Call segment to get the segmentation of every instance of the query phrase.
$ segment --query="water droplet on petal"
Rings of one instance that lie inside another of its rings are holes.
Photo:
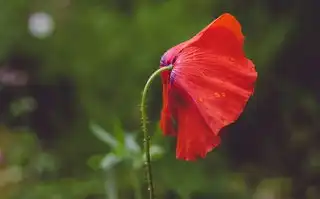
[[[214,95],[214,97],[219,98],[222,96],[217,92],[215,92]]]

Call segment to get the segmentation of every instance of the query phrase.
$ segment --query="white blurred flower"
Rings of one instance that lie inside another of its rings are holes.
[[[30,16],[28,25],[30,33],[35,37],[42,39],[47,37],[51,35],[54,29],[54,22],[52,16],[44,12],[36,12],[38,13],[34,13]]]

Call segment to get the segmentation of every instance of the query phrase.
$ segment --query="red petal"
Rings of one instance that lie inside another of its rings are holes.
[[[169,81],[169,76],[171,71],[163,71],[161,75],[163,88],[162,90],[163,94],[162,95],[163,105],[161,113],[160,127],[164,135],[176,135],[176,134],[172,121],[173,115],[171,105],[172,101],[171,103],[169,92],[170,91],[169,86],[170,88]]]
[[[162,112],[161,124],[163,132],[175,132],[171,120],[172,116],[178,121],[178,129],[177,158],[188,160],[192,160],[199,156],[203,157],[221,142],[218,136],[220,129],[236,120],[243,110],[249,98],[252,94],[257,76],[253,63],[245,57],[243,50],[243,42],[244,38],[241,31],[241,27],[238,21],[230,14],[224,14],[206,27],[193,38],[169,50],[170,58],[177,57],[171,74],[174,83],[170,84],[166,78],[167,85],[164,85],[164,106]]]
[[[245,38],[244,37],[241,30],[241,26],[240,24],[235,17],[228,13],[225,13],[219,17],[210,24],[199,33],[197,34],[200,35],[205,32],[206,32],[210,29],[218,27],[223,27],[227,29],[233,33],[238,39],[240,41],[241,41]]]
[[[199,111],[214,134],[217,135],[221,128],[235,121],[239,116],[243,110],[249,98],[252,94],[254,89],[254,83],[257,77],[257,74],[251,61],[245,58],[241,59],[236,59],[230,56],[216,55],[209,50],[205,50],[195,47],[188,47],[183,50],[177,59],[177,63],[172,71],[175,75],[175,79],[174,83],[178,85],[190,95],[198,108]]]
[[[197,107],[189,96],[181,89],[176,87],[172,89],[175,95],[173,96],[174,100],[173,102],[175,107],[176,107],[177,113],[176,117],[178,125],[178,134],[176,152],[176,158],[185,160],[189,161],[194,160],[199,156],[204,158],[208,152],[209,152],[220,144],[220,137],[213,134],[211,130],[203,118],[199,111]]]
[[[254,89],[254,82],[256,81],[257,75],[253,63],[244,56],[243,45],[243,36],[241,32],[241,27],[237,20],[230,14],[224,14],[205,28],[193,38],[188,41],[188,45],[181,51],[177,58],[172,73],[175,73],[175,84],[180,86],[183,89],[191,96],[203,117],[215,135],[217,135],[221,128],[233,122],[239,117]]]
[[[215,20],[201,31],[194,37],[187,42],[189,46],[195,46],[203,49],[207,49],[212,51],[213,53],[231,56],[235,58],[240,58],[244,56],[243,49],[244,36],[241,31],[241,26],[239,22],[232,15],[228,14],[224,14]]]

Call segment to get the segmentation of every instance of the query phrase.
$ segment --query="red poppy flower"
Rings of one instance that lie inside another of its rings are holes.
[[[163,87],[163,106],[161,116],[161,128],[165,135],[177,135],[176,157],[179,159],[190,160],[194,160],[199,156],[203,158],[207,153],[220,144],[219,131],[224,127],[234,122],[242,112],[249,98],[252,94],[254,90],[254,84],[257,78],[257,74],[253,63],[246,57],[243,49],[244,37],[241,31],[241,26],[237,20],[231,14],[223,14],[191,39],[176,46],[167,51],[162,57],[160,63],[160,67],[172,65],[173,69],[170,71],[164,71],[161,75]]]

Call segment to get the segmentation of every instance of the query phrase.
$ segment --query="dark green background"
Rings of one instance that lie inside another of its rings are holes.
[[[125,141],[135,135],[136,144],[142,145],[139,106],[142,89],[148,77],[158,66],[161,55],[169,48],[191,37],[223,12],[229,12],[236,16],[241,23],[246,37],[245,48],[248,57],[254,61],[259,75],[255,95],[250,101],[244,113],[237,122],[223,130],[221,146],[209,154],[206,159],[193,162],[184,162],[175,159],[175,138],[163,137],[158,127],[161,104],[161,87],[160,80],[155,81],[148,96],[149,131],[154,135],[152,143],[162,148],[163,152],[154,157],[153,166],[157,198],[174,199],[320,199],[320,108],[319,103],[320,41],[319,2],[310,0],[272,0],[268,1],[256,0],[241,1],[231,0],[89,0],[0,0],[0,70],[7,69],[0,76],[0,199],[98,199],[102,198],[117,199],[138,199],[147,198],[145,178],[141,164],[141,152],[134,143]],[[34,37],[28,30],[28,19],[34,12],[45,12],[53,18],[55,25],[52,34],[45,38]],[[6,76],[21,74],[27,76],[30,81],[22,85],[3,81]],[[103,157],[111,152],[119,163],[103,169],[101,165]],[[89,126],[96,123],[110,134],[98,138]],[[118,147],[114,148],[102,141],[112,134],[118,142]]]

